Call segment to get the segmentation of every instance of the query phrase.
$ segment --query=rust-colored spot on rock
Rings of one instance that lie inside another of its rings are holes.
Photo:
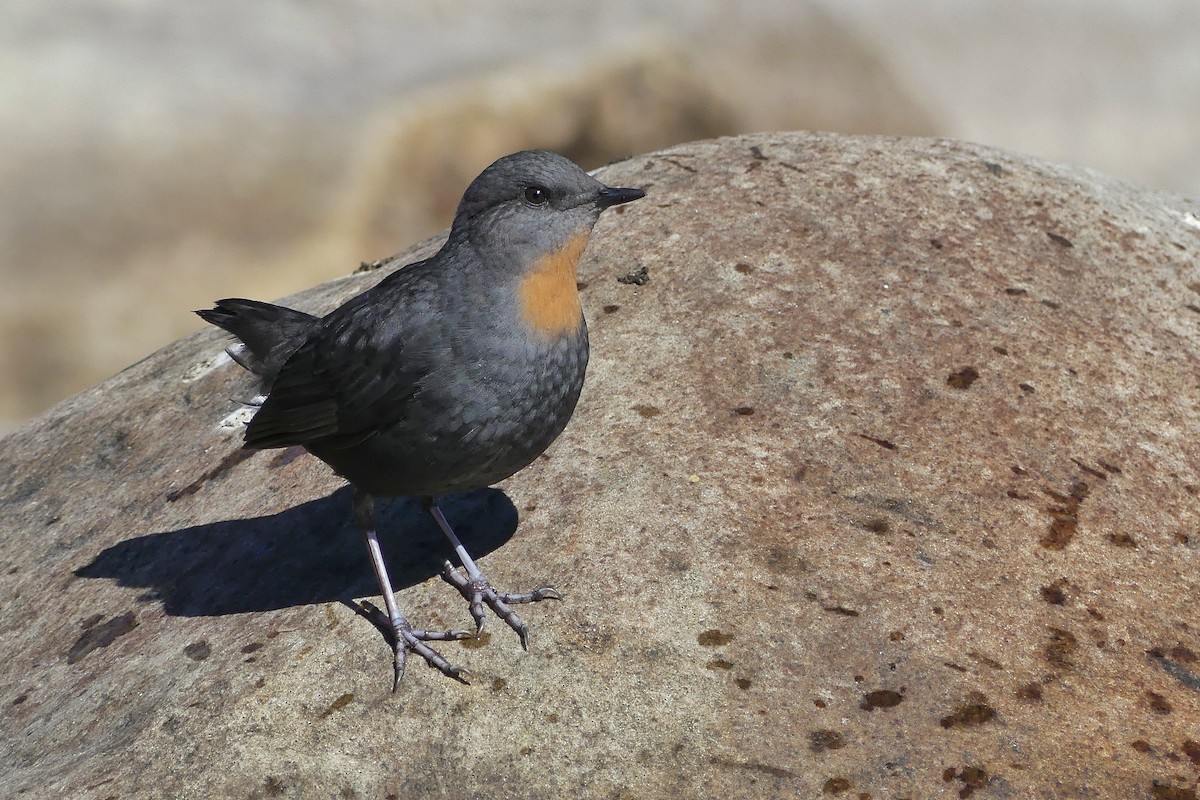
[[[1068,670],[1074,667],[1073,658],[1078,649],[1078,640],[1076,636],[1068,631],[1057,628],[1049,627],[1050,641],[1043,650],[1043,655],[1046,661],[1058,668]]]
[[[1121,548],[1130,549],[1136,549],[1137,545],[1136,541],[1133,537],[1126,533],[1122,533],[1110,534],[1106,537],[1110,544]]]
[[[1076,458],[1073,457],[1069,459],[1084,472],[1098,479],[1103,481],[1108,479],[1108,473],[1091,467]]]
[[[610,304],[602,306],[602,311],[607,314],[611,314],[614,313],[620,309],[620,305],[614,304]]]
[[[897,706],[903,701],[903,697],[900,692],[885,689],[864,693],[860,708],[867,711],[872,711],[877,708],[891,708]]]
[[[748,406],[741,406],[733,409],[733,413],[738,416],[752,416],[755,412],[755,408]]]
[[[697,641],[701,646],[710,647],[721,646],[727,644],[733,640],[734,635],[721,632],[717,629],[710,629],[700,633],[697,637]]]
[[[508,681],[505,678],[497,677],[492,682],[490,687],[493,692],[498,692],[503,690],[508,685]]]
[[[1147,741],[1138,739],[1130,743],[1131,747],[1136,751],[1140,753],[1146,753],[1151,750],[1151,746]]]
[[[939,724],[945,729],[981,726],[995,718],[996,712],[988,703],[986,696],[979,692],[971,692],[968,696],[966,701],[957,706],[951,714],[941,719]]]
[[[1086,482],[1076,480],[1072,484],[1070,491],[1065,495],[1050,489],[1045,490],[1046,494],[1058,502],[1058,505],[1051,506],[1046,509],[1052,517],[1052,521],[1046,534],[1039,540],[1039,544],[1048,549],[1055,550],[1062,550],[1072,541],[1078,529],[1078,517],[1080,505],[1090,492],[1090,487]]]
[[[1151,691],[1147,691],[1145,695],[1149,706],[1154,713],[1165,716],[1171,714],[1173,710],[1171,703],[1162,695],[1156,692]]]
[[[708,670],[730,670],[734,666],[733,662],[718,657],[712,659],[705,665]]]
[[[320,718],[323,719],[342,709],[354,700],[354,695],[351,693],[344,693],[334,700],[327,709],[320,714]]]
[[[735,678],[735,684],[739,689],[744,690],[748,690],[751,685],[751,680],[746,678]]]
[[[739,262],[735,264],[734,269],[738,272],[742,274],[749,274],[753,271],[752,267],[748,264],[744,262]]]
[[[897,450],[897,445],[890,441],[885,439],[872,436],[860,433],[856,435],[860,438],[870,441],[888,450]]]
[[[1031,682],[1017,688],[1015,692],[1017,698],[1021,700],[1032,702],[1039,702],[1043,700],[1043,690],[1041,685],[1036,682]]]
[[[1195,663],[1198,659],[1196,653],[1186,646],[1180,645],[1176,645],[1170,649],[1169,656],[1173,659],[1179,662],[1188,664]]]
[[[1184,741],[1182,748],[1185,756],[1189,759],[1193,766],[1200,767],[1200,743],[1189,739]]]
[[[1043,601],[1052,605],[1063,605],[1066,600],[1066,595],[1064,590],[1067,585],[1066,578],[1059,578],[1050,585],[1039,588],[1039,593]]]
[[[77,663],[94,650],[104,648],[110,645],[119,638],[134,630],[139,624],[136,619],[134,612],[130,611],[102,623],[96,622],[86,626],[86,630],[76,641],[68,651],[66,659],[68,664]]]
[[[955,779],[964,784],[957,794],[961,798],[967,798],[973,795],[975,790],[983,787],[987,783],[988,773],[983,767],[965,766],[960,769],[949,768],[944,771],[942,776],[945,783]]]
[[[850,789],[852,785],[850,781],[842,777],[835,777],[827,780],[822,787],[822,793],[830,795],[838,795]]]
[[[647,419],[662,415],[662,410],[652,405],[644,404],[636,404],[630,407],[642,417]]]
[[[809,750],[815,753],[821,753],[830,750],[836,750],[845,746],[845,739],[841,734],[836,731],[825,729],[811,731],[809,735]]]
[[[879,534],[885,534],[889,532],[890,526],[887,520],[879,517],[875,517],[864,521],[863,526],[868,532]]]
[[[208,658],[212,651],[209,643],[205,640],[200,640],[187,645],[184,649],[185,655],[192,660],[197,661],[202,661]]]
[[[477,649],[485,647],[490,643],[491,635],[489,632],[485,631],[478,636],[465,639],[459,640],[461,646],[468,649]]]
[[[969,389],[972,384],[981,376],[978,370],[972,366],[965,366],[947,376],[946,382],[951,388],[962,390]]]

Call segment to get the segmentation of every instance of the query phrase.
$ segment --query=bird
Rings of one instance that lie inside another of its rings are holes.
[[[528,628],[512,606],[562,597],[550,586],[518,594],[497,591],[464,547],[438,505],[438,497],[489,487],[528,466],[561,434],[573,413],[584,382],[589,352],[588,333],[577,286],[577,266],[602,211],[646,196],[642,189],[608,187],[562,155],[543,150],[526,150],[502,157],[483,170],[465,190],[444,245],[431,257],[402,267],[324,316],[245,298],[222,299],[196,314],[237,339],[226,352],[261,382],[256,411],[245,427],[243,446],[251,450],[301,446],[353,486],[352,516],[363,534],[386,609],[386,624],[393,651],[393,693],[398,689],[411,651],[448,677],[469,684],[469,671],[452,664],[426,642],[477,637],[483,632],[486,606],[518,634],[523,649],[528,649]],[[467,599],[476,630],[431,631],[414,628],[398,607],[376,531],[378,498],[416,497],[449,541],[462,569],[445,560],[440,574]]]

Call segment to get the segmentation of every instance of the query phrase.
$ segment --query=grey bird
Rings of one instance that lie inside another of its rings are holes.
[[[244,447],[253,449],[303,446],[354,487],[353,514],[364,535],[385,604],[394,652],[394,691],[402,678],[409,650],[446,675],[466,683],[467,671],[452,665],[426,642],[476,637],[483,630],[486,606],[517,632],[527,650],[527,629],[512,605],[562,597],[549,586],[524,593],[499,593],[475,564],[438,507],[437,497],[485,487],[507,478],[536,459],[566,427],[580,395],[588,359],[588,336],[576,284],[576,266],[602,210],[645,197],[642,189],[606,187],[563,156],[545,151],[524,151],[496,160],[472,182],[461,199],[446,243],[433,257],[405,266],[322,318],[253,299],[224,299],[197,314],[241,340],[228,350],[236,362],[260,378],[265,399],[245,430]],[[427,631],[413,628],[397,606],[376,533],[376,497],[418,497],[451,543],[466,575],[446,561],[441,575],[468,599],[476,631]]]

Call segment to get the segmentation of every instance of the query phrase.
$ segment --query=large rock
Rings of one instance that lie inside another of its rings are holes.
[[[164,797],[898,797],[1193,798],[1200,767],[1200,479],[1195,431],[1200,351],[1200,208],[1089,172],[950,141],[782,134],[695,143],[624,162],[603,172],[606,182],[645,187],[648,198],[602,219],[580,275],[593,335],[593,366],[576,419],[546,457],[496,490],[460,499],[451,508],[498,584],[519,589],[552,582],[567,601],[530,607],[531,651],[495,623],[483,640],[442,648],[476,676],[465,688],[416,663],[392,696],[388,649],[377,630],[341,601],[375,592],[345,491],[318,461],[293,451],[240,452],[232,399],[251,392],[244,373],[222,356],[216,331],[183,339],[0,439],[3,591],[1,784],[9,796]],[[411,503],[397,502],[385,517],[386,544],[409,616],[432,627],[460,626],[469,619],[460,597],[433,575],[443,547]],[[324,310],[379,278],[379,270],[332,282],[294,299],[303,309]],[[428,241],[386,267],[431,251]],[[648,283],[621,282],[644,268]]]

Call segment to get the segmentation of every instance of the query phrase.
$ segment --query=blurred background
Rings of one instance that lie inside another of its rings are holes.
[[[273,299],[380,259],[447,225],[462,190],[478,171],[500,155],[529,146],[555,148],[589,167],[663,146],[735,132],[801,129],[958,137],[1097,169],[1125,179],[1194,197],[1200,193],[1200,2],[1193,0],[767,0],[734,3],[717,0],[420,0],[205,0],[4,0],[0,16],[0,375],[0,433],[202,325],[189,311],[226,295]]]

